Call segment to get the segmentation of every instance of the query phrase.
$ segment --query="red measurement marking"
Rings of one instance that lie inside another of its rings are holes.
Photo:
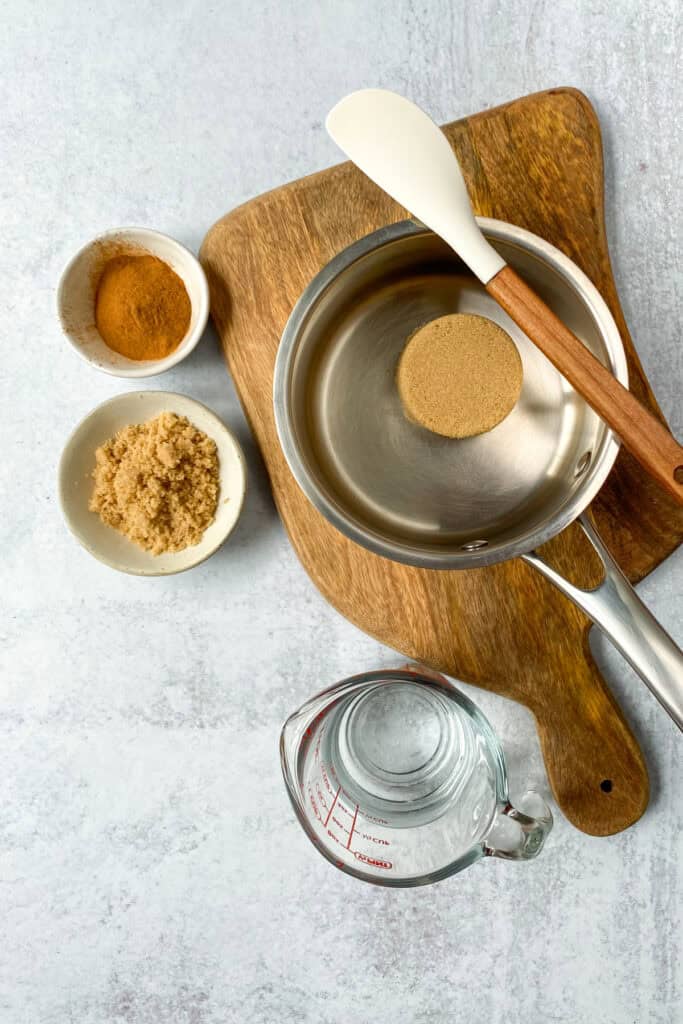
[[[366,833],[360,833],[361,837],[365,840],[380,845],[387,846],[387,848],[390,844],[388,840]]]
[[[379,859],[372,858],[357,851],[354,851],[354,857],[362,862],[374,867],[390,870],[393,868],[393,863]]]
[[[355,811],[347,843],[347,849],[351,849],[350,848],[351,841],[355,826],[358,813],[358,806],[356,803],[355,807]]]
[[[337,825],[341,832],[345,833],[348,831],[345,827],[340,819],[335,814],[332,818],[332,822]]]
[[[325,761],[321,761],[321,774],[331,793],[332,793],[332,787],[330,783],[330,779],[339,785],[339,780],[337,777],[337,773],[334,768],[334,766]]]
[[[338,797],[341,787],[340,785],[336,793],[332,804],[330,808],[326,819],[323,825],[327,826],[328,823]]]
[[[309,788],[309,799],[313,809],[314,814],[318,821],[322,824],[322,818],[312,791]]]
[[[325,795],[320,788],[320,787],[316,782],[316,794],[321,805],[325,809],[327,809],[327,803],[325,797]]]
[[[328,774],[326,770],[326,766],[323,764],[321,764],[321,776],[326,788],[330,794],[333,792],[333,788],[328,777]]]
[[[364,812],[364,817],[369,821],[376,823],[376,824],[387,825],[388,823],[387,821],[381,818],[372,816]]]

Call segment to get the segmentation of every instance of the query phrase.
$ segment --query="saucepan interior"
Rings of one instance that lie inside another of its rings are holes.
[[[526,552],[561,530],[590,502],[609,472],[618,449],[618,441],[439,238],[411,221],[377,231],[340,254],[312,282],[293,311],[282,338],[275,373],[275,412],[281,443],[292,471],[307,496],[343,533],[379,554],[412,564],[443,569],[484,565]],[[397,362],[409,335],[428,320],[453,312],[479,313],[495,321],[511,335],[520,350],[525,375],[521,396],[511,415],[489,433],[463,440],[443,439],[405,419],[395,383]],[[596,289],[569,259],[534,235],[502,222],[480,219],[480,225],[494,246],[622,383],[627,384],[626,360],[617,327]]]

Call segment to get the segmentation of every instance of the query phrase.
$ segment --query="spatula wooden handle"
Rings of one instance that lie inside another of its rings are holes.
[[[638,401],[564,324],[510,266],[506,266],[485,285],[488,291],[515,322],[548,358],[558,370],[595,411],[621,439],[625,446],[653,478],[683,505],[683,448],[663,424]]]

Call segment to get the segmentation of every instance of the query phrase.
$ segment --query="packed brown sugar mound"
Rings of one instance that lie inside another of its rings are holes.
[[[522,362],[516,346],[505,331],[487,318],[471,314],[452,314],[427,323],[411,336],[400,358],[397,373],[397,385],[406,415],[413,421],[437,434],[451,438],[463,438],[480,434],[492,429],[508,415],[518,400],[522,384]]]
[[[95,483],[89,506],[91,511],[98,513],[103,522],[126,536],[142,548],[156,555],[178,551],[198,543],[215,516],[219,492],[219,461],[215,442],[186,419],[168,411],[147,422],[126,427],[96,450],[96,465],[93,475]]]

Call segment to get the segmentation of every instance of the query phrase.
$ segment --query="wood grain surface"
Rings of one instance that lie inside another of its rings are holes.
[[[679,504],[683,506],[683,448],[658,418],[615,378],[612,374],[519,276],[511,266],[505,266],[486,285],[487,290],[516,323],[621,439],[624,445],[646,470]]]
[[[267,465],[278,509],[300,560],[321,592],[343,615],[379,640],[426,665],[523,703],[535,714],[549,779],[559,806],[579,830],[603,836],[626,828],[640,817],[648,802],[647,772],[639,747],[592,659],[588,644],[589,620],[548,583],[519,560],[471,571],[443,572],[407,567],[375,556],[342,536],[308,502],[290,474],[277,440],[272,403],[273,370],[280,335],[293,306],[309,280],[340,250],[380,226],[403,219],[407,214],[351,165],[343,164],[258,197],[224,217],[207,234],[200,255],[210,281],[212,313],[244,410]],[[557,89],[531,96],[451,124],[445,130],[459,157],[476,212],[527,228],[552,242],[576,262],[599,288],[616,319],[626,347],[632,392],[660,416],[627,331],[610,268],[603,217],[603,165],[598,121],[587,99],[575,90]],[[595,523],[625,572],[636,582],[664,559],[683,540],[683,513],[623,450],[609,479],[591,508]],[[542,548],[543,556],[578,585],[595,585],[601,576],[597,560],[577,526],[572,526]]]

